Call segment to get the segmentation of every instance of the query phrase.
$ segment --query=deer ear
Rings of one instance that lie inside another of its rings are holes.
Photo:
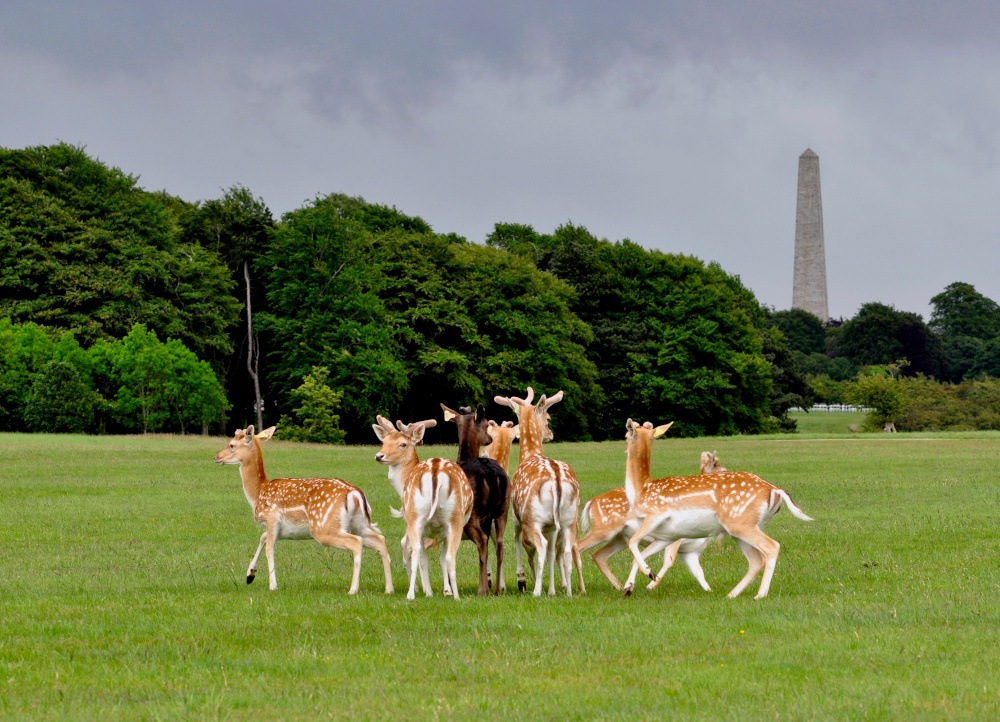
[[[422,423],[412,424],[411,435],[414,445],[422,444],[424,436],[427,427]]]
[[[475,419],[476,423],[483,423],[485,420],[485,408],[482,404],[478,404],[476,408],[476,415]]]
[[[261,431],[256,434],[256,437],[259,442],[264,442],[272,438],[272,437],[276,429],[275,425],[268,428]]]
[[[446,422],[451,421],[457,416],[456,412],[446,406],[442,403],[439,403],[442,409],[444,414],[444,419]]]
[[[372,428],[380,442],[383,441],[389,432],[379,424],[372,424]]]
[[[628,418],[626,422],[626,430],[628,434],[632,434],[637,425],[631,418]]]
[[[662,425],[655,428],[653,434],[654,438],[659,438],[664,435],[671,426],[672,426],[673,422],[669,422],[668,424]]]

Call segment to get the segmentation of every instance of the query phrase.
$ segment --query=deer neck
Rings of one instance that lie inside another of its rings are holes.
[[[420,461],[415,452],[404,460],[396,464],[389,464],[388,471],[388,478],[391,484],[402,500],[404,486],[407,481],[414,473]]]
[[[473,442],[469,435],[463,435],[459,440],[459,449],[457,461],[460,463],[472,459],[479,457],[480,453],[480,444]]]
[[[505,471],[508,467],[511,445],[510,441],[507,439],[495,438],[491,446],[496,446],[495,452],[489,454]]]
[[[626,467],[625,490],[630,506],[634,506],[641,494],[646,483],[650,477],[651,453],[651,438],[647,440],[640,437],[631,442],[627,449],[627,462]]]
[[[247,462],[240,464],[240,473],[244,492],[251,507],[255,509],[259,496],[261,488],[267,481],[262,455],[259,445],[251,455]]]
[[[541,425],[535,412],[535,407],[526,406],[521,409],[519,416],[520,434],[520,454],[522,459],[535,455],[542,455],[542,449],[543,443]]]

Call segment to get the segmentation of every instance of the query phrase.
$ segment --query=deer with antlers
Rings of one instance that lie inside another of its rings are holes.
[[[255,520],[265,529],[247,572],[247,585],[254,581],[261,550],[266,549],[270,590],[277,590],[274,556],[274,547],[278,539],[303,539],[312,537],[325,546],[346,549],[354,556],[352,579],[349,594],[357,594],[363,546],[375,549],[381,555],[385,577],[385,593],[392,594],[393,588],[388,551],[384,538],[371,518],[371,509],[364,492],[342,479],[302,478],[268,478],[265,472],[261,444],[271,438],[275,430],[273,426],[258,433],[250,426],[237,431],[227,446],[214,457],[217,464],[238,464],[245,494],[253,510]]]
[[[415,584],[419,572],[425,596],[432,596],[427,570],[426,547],[424,543],[425,532],[442,544],[441,564],[444,581],[443,595],[459,598],[456,574],[457,553],[463,530],[471,515],[473,506],[473,490],[462,468],[449,459],[435,458],[420,461],[415,447],[422,442],[426,428],[437,423],[432,419],[405,425],[399,420],[395,429],[385,417],[378,416],[373,428],[383,446],[374,459],[388,466],[388,478],[402,499],[402,515],[406,523],[406,534],[402,541],[404,559],[409,565],[410,580],[407,599],[415,600]]]
[[[763,599],[768,593],[780,547],[779,543],[763,532],[764,527],[784,504],[798,518],[807,521],[813,520],[794,504],[788,493],[751,473],[726,471],[695,476],[651,479],[650,464],[652,441],[666,433],[667,425],[655,427],[648,423],[640,425],[628,418],[626,425],[626,495],[641,524],[628,541],[635,563],[624,588],[626,596],[632,592],[637,569],[657,582],[657,578],[643,559],[639,544],[649,537],[671,543],[679,539],[708,537],[726,533],[736,539],[749,564],[749,571],[729,594],[729,598],[736,597],[764,570],[760,587],[755,599]]]
[[[537,405],[532,405],[534,390],[528,386],[526,398],[495,396],[495,402],[513,409],[519,418],[520,456],[518,465],[511,480],[511,502],[514,512],[517,572],[519,591],[527,588],[521,553],[522,547],[530,557],[536,549],[540,560],[534,570],[535,582],[533,596],[541,596],[543,572],[547,562],[550,567],[549,595],[555,595],[555,568],[557,557],[564,589],[569,597],[572,593],[572,567],[575,561],[580,572],[581,592],[585,592],[579,558],[575,553],[579,502],[579,484],[569,464],[546,457],[542,451],[543,441],[552,434],[548,429],[548,409],[563,399],[562,390],[551,397],[542,396]]]
[[[639,527],[639,522],[632,511],[624,488],[616,488],[594,497],[585,504],[581,513],[582,528],[588,533],[578,541],[577,549],[581,554],[593,547],[601,545],[592,555],[595,564],[616,589],[622,590],[622,585],[607,563],[611,557],[627,548],[629,539]],[[643,559],[664,550],[664,562],[656,576],[656,581],[651,581],[646,588],[650,590],[655,589],[679,555],[704,591],[711,591],[700,563],[700,557],[716,537],[706,537],[693,539],[679,539],[671,543],[663,540],[648,539],[649,544],[642,552]],[[700,474],[727,470],[719,464],[717,455],[712,452],[702,452]]]

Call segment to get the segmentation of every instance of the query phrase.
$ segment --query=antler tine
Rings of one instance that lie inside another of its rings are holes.
[[[380,415],[376,415],[376,420],[380,426],[388,431],[393,431],[394,429],[393,424],[386,418]]]
[[[525,405],[531,405],[532,401],[534,397],[534,392],[533,388],[529,386],[527,389],[527,395],[524,401]]]
[[[652,422],[647,421],[642,424],[644,428],[653,428],[653,426]]]

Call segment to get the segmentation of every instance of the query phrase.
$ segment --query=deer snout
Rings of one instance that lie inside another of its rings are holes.
[[[375,454],[375,460],[380,463],[385,463],[386,461],[386,456],[384,453],[380,452]]]

